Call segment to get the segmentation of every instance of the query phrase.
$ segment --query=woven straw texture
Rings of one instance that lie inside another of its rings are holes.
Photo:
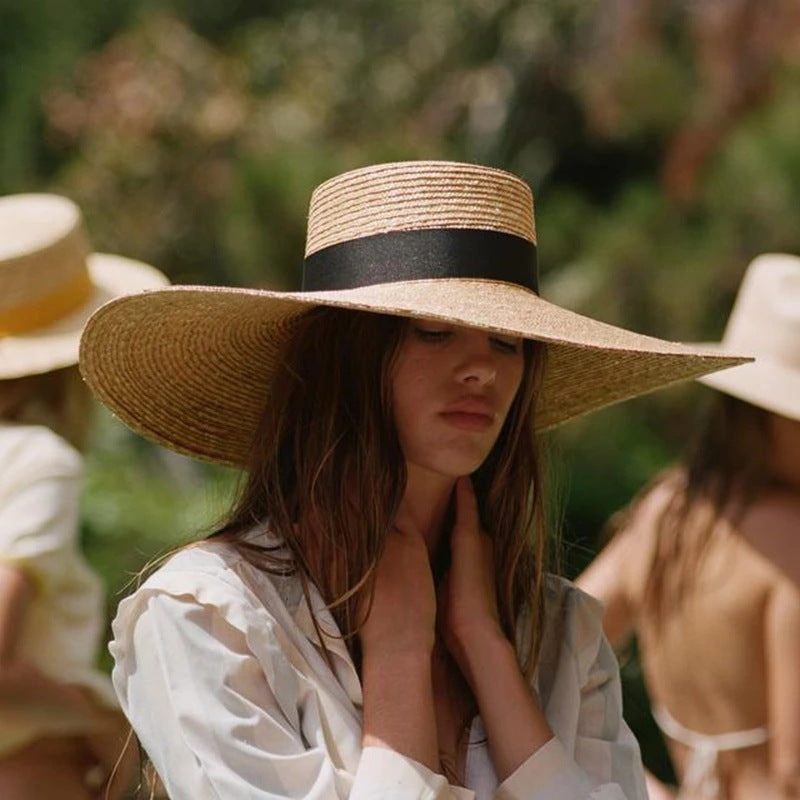
[[[19,194],[0,197],[0,380],[44,373],[78,363],[80,335],[91,314],[107,302],[120,295],[163,286],[168,283],[164,275],[149,265],[116,255],[91,252],[80,209],[68,198],[49,194]]]
[[[590,411],[651,390],[745,361],[739,356],[709,352],[640,335],[586,318],[551,304],[524,289],[508,284],[481,280],[444,279],[380,285],[329,293],[283,293],[210,287],[180,287],[112,301],[95,314],[87,326],[81,345],[81,370],[100,399],[131,428],[161,444],[197,458],[240,466],[245,462],[262,411],[269,398],[271,376],[295,317],[317,304],[436,319],[548,342],[548,367],[538,405],[537,428],[548,428]]]
[[[323,183],[313,193],[310,204],[306,256],[341,242],[393,231],[458,228],[491,230],[512,234],[536,243],[532,196],[529,187],[517,177],[501,170],[463,163],[421,161],[373,166],[346,173]]]
[[[45,297],[80,278],[81,273],[87,273],[87,260],[90,250],[88,240],[80,220],[76,219],[75,224],[61,236],[37,249],[15,253],[0,260],[0,312],[36,302],[40,298]]]
[[[606,325],[550,304],[520,285],[490,280],[443,278],[368,285],[346,290],[288,293],[215,287],[178,287],[110,302],[91,318],[81,342],[81,371],[100,399],[134,430],[177,451],[209,460],[238,465],[245,463],[262,411],[269,401],[272,375],[296,316],[319,305],[430,319],[546,341],[549,355],[544,387],[538,401],[538,428],[551,427],[586,412],[665,385],[739,363],[746,359],[680,346]],[[348,241],[385,232],[460,228],[499,231],[536,243],[531,192],[526,184],[509,173],[476,165],[425,161],[379,165],[346,173],[322,184],[313,194],[310,207],[306,255]]]

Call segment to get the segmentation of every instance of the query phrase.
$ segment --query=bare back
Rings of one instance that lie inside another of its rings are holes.
[[[684,727],[701,734],[717,735],[767,726],[770,738],[767,744],[720,754],[717,769],[725,797],[735,800],[772,796],[768,777],[778,736],[781,748],[790,749],[800,736],[800,591],[778,556],[784,552],[789,565],[800,537],[800,501],[784,495],[766,495],[758,499],[737,523],[724,516],[716,521],[703,557],[698,561],[693,584],[683,603],[673,603],[660,624],[642,608],[661,514],[671,494],[667,487],[657,487],[640,505],[626,529],[620,533],[581,578],[580,584],[607,604],[609,637],[618,641],[634,626],[639,637],[642,665],[653,705],[664,709]],[[678,775],[686,774],[688,748],[673,740],[667,739]]]

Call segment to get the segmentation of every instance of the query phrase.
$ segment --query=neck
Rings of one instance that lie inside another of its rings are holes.
[[[408,465],[408,475],[406,488],[401,505],[402,513],[406,515],[415,528],[421,532],[426,542],[430,554],[435,554],[442,536],[442,526],[455,483],[455,478],[423,469],[413,465]]]
[[[769,466],[773,476],[786,485],[795,489],[800,489],[800,461],[797,456],[800,446],[800,421],[786,418],[772,413],[769,418],[768,426],[770,441]]]

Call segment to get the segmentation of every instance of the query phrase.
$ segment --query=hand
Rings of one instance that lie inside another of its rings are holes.
[[[400,514],[388,535],[377,569],[369,614],[361,629],[360,636],[365,658],[386,654],[393,658],[401,654],[431,654],[435,636],[436,599],[427,546],[421,533],[406,515]]]
[[[492,540],[480,527],[477,503],[470,479],[461,477],[456,486],[456,520],[451,536],[451,566],[444,583],[444,602],[440,603],[439,625],[446,644],[471,688],[486,729],[492,761],[501,783],[535,752],[554,736],[520,668],[514,647],[503,632],[498,613]]]
[[[451,557],[450,566],[440,589],[439,626],[445,643],[467,679],[472,683],[468,661],[468,657],[473,648],[481,647],[489,640],[503,637],[497,605],[492,539],[481,529],[476,498],[470,477],[461,477],[456,484],[456,515],[450,541]]]

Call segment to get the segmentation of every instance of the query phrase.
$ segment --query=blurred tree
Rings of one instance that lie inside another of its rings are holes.
[[[130,5],[124,0],[87,0],[71,7],[67,14],[60,0],[31,0],[21,3],[10,0],[0,0],[0,192],[20,191],[37,185],[51,174],[54,164],[51,151],[44,143],[45,121],[42,114],[41,97],[43,88],[60,77],[71,72],[84,52],[104,41],[124,24],[129,17]]]

